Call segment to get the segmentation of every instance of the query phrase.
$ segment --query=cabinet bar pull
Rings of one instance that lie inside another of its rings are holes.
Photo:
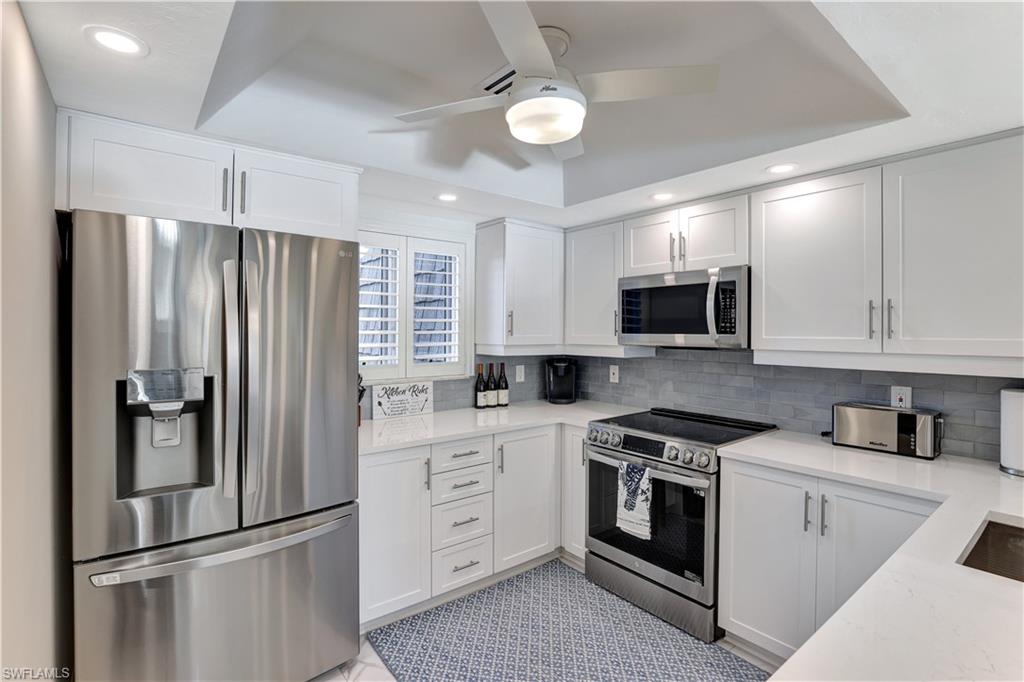
[[[675,259],[675,237],[673,233],[669,233],[669,250],[670,262],[674,263]]]
[[[894,306],[893,301],[890,297],[887,301],[887,315],[888,319],[887,338],[893,338],[893,312]]]
[[[811,494],[805,490],[804,506],[804,510],[803,529],[805,533],[808,529],[810,524],[809,513],[809,506],[811,498]]]
[[[473,523],[480,520],[480,518],[471,516],[467,519],[460,521],[456,521],[451,524],[453,528],[454,528]]]
[[[498,469],[499,473],[504,473],[504,455],[503,444],[499,448],[499,458]]]
[[[820,506],[821,504],[820,515],[820,534],[823,538],[825,536],[826,522],[826,507],[827,499],[825,494],[821,494],[821,499]]]
[[[426,473],[425,483],[427,491],[431,489],[431,483],[430,460],[429,458],[425,461]]]
[[[461,566],[454,566],[451,572],[455,573],[472,567],[480,564],[480,561],[474,560],[468,563]]]
[[[452,489],[459,489],[472,486],[477,485],[481,482],[478,480],[472,480],[462,483],[451,484]]]
[[[470,450],[465,452],[457,453],[453,453],[450,458],[458,458],[475,455],[479,454],[479,450]]]
[[[581,465],[586,466],[586,442],[584,439],[581,443]]]
[[[873,299],[869,299],[868,303],[869,313],[869,326],[868,330],[869,336],[869,340],[873,338],[875,330],[874,329],[874,303]]]
[[[619,332],[619,312],[617,309],[614,311],[613,330],[613,334],[617,336]]]
[[[507,315],[508,319],[508,336],[514,336],[514,311],[510,310]]]
[[[228,211],[228,184],[229,172],[227,168],[224,168],[222,175],[222,211]]]
[[[241,175],[240,188],[240,213],[244,214],[246,210],[246,171],[242,171]]]
[[[681,262],[685,257],[685,237],[680,233],[679,240],[679,258]]]

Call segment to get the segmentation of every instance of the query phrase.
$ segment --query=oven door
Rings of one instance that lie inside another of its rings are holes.
[[[749,265],[696,271],[623,278],[619,279],[619,303],[621,314],[619,341],[620,345],[645,345],[679,347],[749,348]]]
[[[587,550],[708,606],[713,605],[715,592],[715,558],[717,491],[717,476],[687,475],[652,462],[587,445]],[[651,540],[643,540],[620,530],[616,524],[618,501],[618,470],[620,461],[648,467],[652,481]]]

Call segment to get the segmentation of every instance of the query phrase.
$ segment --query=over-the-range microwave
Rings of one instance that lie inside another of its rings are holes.
[[[619,345],[741,349],[749,348],[749,298],[750,276],[748,265],[620,278],[618,286],[620,318]]]

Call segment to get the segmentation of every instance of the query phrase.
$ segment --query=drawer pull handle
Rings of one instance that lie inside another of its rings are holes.
[[[458,483],[451,485],[452,489],[459,489],[476,485],[477,485],[481,482],[478,480],[472,480],[462,483]]]
[[[454,566],[451,572],[455,573],[472,567],[481,563],[477,560],[473,560],[468,563],[461,566]]]
[[[480,450],[470,450],[465,452],[457,453],[453,453],[451,456],[452,459],[470,456],[480,454]]]
[[[458,527],[479,521],[481,519],[478,517],[468,517],[470,518],[460,521],[456,521],[452,523],[452,528]]]

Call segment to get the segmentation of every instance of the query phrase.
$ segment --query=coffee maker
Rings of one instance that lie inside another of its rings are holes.
[[[571,358],[547,358],[546,363],[545,379],[546,393],[548,402],[555,404],[565,404],[574,403],[576,399],[576,361]]]

